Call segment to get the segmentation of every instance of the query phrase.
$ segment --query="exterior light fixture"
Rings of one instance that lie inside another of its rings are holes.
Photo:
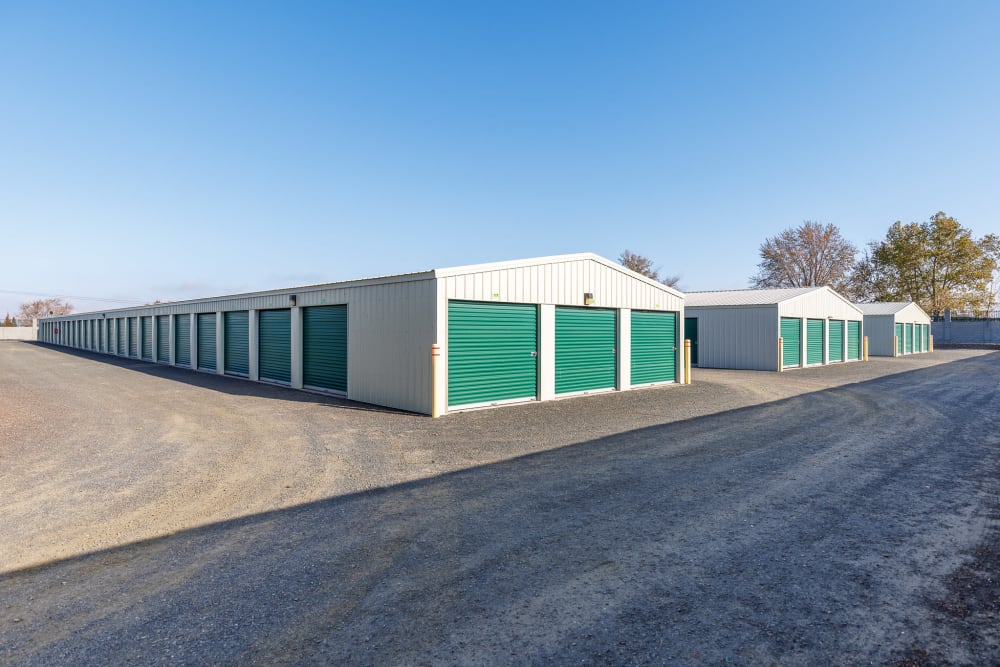
[[[289,301],[292,307],[296,306],[297,302],[297,295],[293,294],[289,296]]]
[[[584,305],[593,305],[594,303],[594,297],[593,293],[584,293]]]

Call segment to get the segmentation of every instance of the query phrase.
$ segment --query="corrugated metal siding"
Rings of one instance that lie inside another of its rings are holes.
[[[152,316],[140,317],[141,338],[142,346],[142,359],[152,360],[152,329],[153,325],[152,320]]]
[[[291,377],[291,312],[287,309],[262,311],[258,313],[259,329],[259,375],[261,379],[290,383]]]
[[[127,344],[126,318],[116,318],[117,340],[117,346],[116,350],[119,355],[127,355]]]
[[[631,310],[631,365],[630,370],[631,384],[636,385],[676,381],[675,363],[677,339],[677,314]]]
[[[139,356],[138,347],[138,338],[136,329],[137,325],[137,318],[128,317],[127,320],[127,332],[129,341],[128,345],[129,349],[129,356],[134,358]]]
[[[191,315],[177,315],[174,320],[175,336],[175,364],[182,366],[191,366],[190,331]]]
[[[811,292],[801,296],[789,302],[779,304],[779,316],[784,317],[793,317],[823,319],[832,318],[846,320],[862,320],[863,312],[855,305],[842,299],[833,292],[824,289]]]
[[[617,329],[616,310],[559,307],[555,311],[555,392],[559,394],[613,388],[616,384],[616,365]]]
[[[577,260],[470,273],[442,278],[445,282],[445,297],[450,300],[487,301],[514,303],[540,303],[573,306],[584,306],[584,293],[593,293],[595,307],[630,308],[649,310],[682,311],[683,299],[665,290],[638,280],[623,272],[591,260]]]
[[[837,362],[844,361],[844,320],[829,320],[829,339],[828,358],[830,362]]]
[[[169,352],[170,348],[169,341],[169,316],[163,315],[157,317],[156,323],[157,329],[157,361],[160,363],[169,363]]]
[[[346,392],[348,375],[348,307],[343,305],[309,307],[302,310],[303,324],[303,384],[308,387]]]
[[[197,365],[199,369],[217,370],[216,312],[198,314],[197,319]]]
[[[893,356],[894,319],[892,315],[864,315],[864,335],[868,337],[869,351],[869,356]]]
[[[249,372],[249,313],[246,311],[224,312],[224,373],[248,376]]]
[[[777,306],[751,307],[685,308],[685,315],[698,318],[698,366],[702,368],[724,368],[750,370],[776,370],[778,365],[777,348],[779,330]]]
[[[534,305],[452,301],[448,302],[448,406],[452,407],[524,398],[536,398],[538,393],[538,307]]]

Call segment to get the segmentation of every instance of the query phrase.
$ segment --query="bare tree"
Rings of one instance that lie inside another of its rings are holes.
[[[59,298],[50,298],[36,301],[22,303],[17,318],[22,324],[29,324],[35,319],[51,316],[56,316],[67,315],[73,312],[74,308],[71,304]]]
[[[646,257],[625,249],[619,257],[619,262],[627,268],[670,287],[676,286],[680,279],[680,275],[660,277],[659,268],[654,268],[652,260]]]
[[[758,273],[750,279],[754,288],[773,288],[819,286],[828,285],[838,291],[848,291],[857,248],[844,238],[837,227],[831,224],[824,225],[811,221],[805,221],[801,226],[784,230],[776,236],[767,238],[760,248],[761,261],[758,265]]]

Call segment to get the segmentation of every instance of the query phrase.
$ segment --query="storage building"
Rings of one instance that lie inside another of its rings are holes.
[[[593,254],[585,253],[446,269],[386,277],[48,318],[41,322],[40,340],[104,353],[346,396],[353,400],[428,414],[521,401],[544,400],[579,394],[683,382],[683,345],[679,345],[685,300],[680,292]]]
[[[709,368],[776,370],[858,360],[862,359],[863,315],[858,307],[829,287],[804,287],[802,288],[689,292],[685,294],[685,336],[692,344],[692,365]],[[779,366],[779,337],[781,341],[781,357]]]
[[[912,302],[880,302],[867,304],[858,304],[864,314],[864,326],[869,339],[869,354],[877,356],[892,356],[928,352],[931,348],[931,318],[920,306]]]

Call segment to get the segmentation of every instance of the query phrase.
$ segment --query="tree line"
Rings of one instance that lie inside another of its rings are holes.
[[[757,273],[750,278],[750,286],[759,289],[820,286],[827,285],[856,302],[914,301],[930,314],[941,314],[945,309],[978,314],[988,312],[997,306],[1000,289],[996,275],[1000,260],[1000,236],[990,234],[977,238],[954,218],[939,211],[926,222],[892,223],[883,239],[869,242],[862,250],[843,237],[836,225],[808,221],[767,238],[760,246]],[[618,260],[625,266],[658,281],[659,273],[648,258],[626,250]]]

